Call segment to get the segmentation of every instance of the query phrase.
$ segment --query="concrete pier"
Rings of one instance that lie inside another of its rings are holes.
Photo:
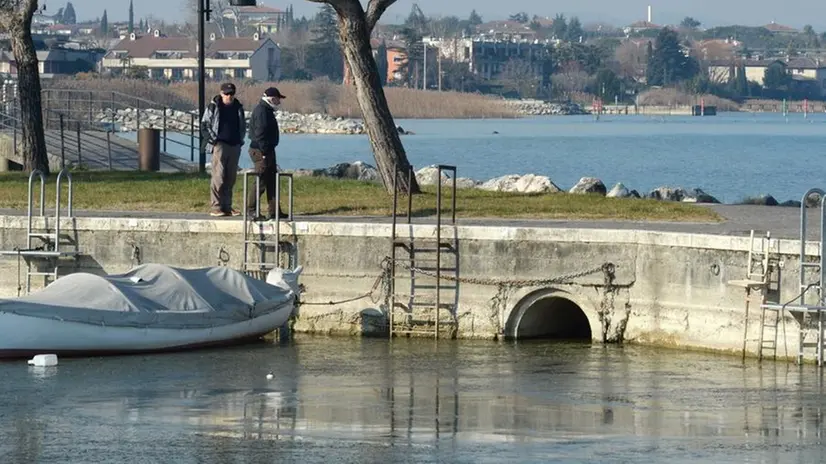
[[[597,342],[627,342],[739,353],[742,347],[745,318],[743,289],[729,285],[728,281],[745,278],[749,245],[747,213],[719,224],[533,221],[464,220],[457,228],[443,227],[442,236],[457,237],[459,285],[448,297],[455,302],[459,338],[496,339],[552,335],[571,338],[589,338]],[[305,269],[302,280],[307,289],[294,328],[298,332],[349,335],[387,335],[382,294],[342,304],[326,304],[365,295],[382,272],[381,262],[390,252],[390,222],[375,218],[308,218],[281,224],[281,234],[296,239],[299,262]],[[200,215],[155,217],[128,213],[117,214],[84,213],[60,225],[83,257],[62,267],[65,272],[121,273],[142,262],[158,262],[181,267],[240,266],[243,257],[242,222],[234,219],[208,219]],[[779,299],[792,299],[797,293],[798,240],[794,238],[794,221],[774,233],[784,266]],[[25,244],[26,218],[17,212],[0,216],[0,249],[9,250]],[[17,295],[17,258],[0,259],[0,296],[11,297]],[[785,338],[781,333],[778,355],[795,356],[799,333],[796,321],[788,315]],[[596,272],[553,285],[523,283],[579,273],[607,263],[615,266],[608,286],[604,272]],[[399,225],[396,233],[414,238],[434,237],[435,224]],[[757,338],[759,311],[751,311],[749,338]],[[792,218],[797,209],[771,208]],[[750,342],[748,351],[755,354],[757,345]],[[36,218],[36,223],[54,219]],[[769,225],[780,220],[768,218]]]

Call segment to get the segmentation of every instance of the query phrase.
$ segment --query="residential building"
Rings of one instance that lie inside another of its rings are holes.
[[[502,21],[493,21],[478,25],[476,28],[477,35],[481,38],[490,40],[511,41],[533,40],[536,36],[537,32],[531,29],[530,25],[511,20],[506,20]]]
[[[130,67],[144,66],[152,79],[185,80],[197,78],[198,61],[196,40],[186,37],[164,37],[156,29],[152,35],[138,37],[134,34],[114,46],[105,56],[102,63],[102,69],[116,75],[120,74]],[[281,51],[277,44],[269,38],[256,33],[252,37],[236,38],[217,38],[213,32],[206,43],[205,60],[206,77],[216,80],[229,79],[250,79],[262,81],[272,81],[280,79],[281,71]]]
[[[779,62],[785,65],[787,72],[793,80],[800,84],[809,86],[818,90],[820,96],[826,97],[826,62],[813,58],[802,57],[783,60],[727,60],[711,62],[708,68],[710,80],[717,82],[726,82],[734,77],[736,67],[740,66],[744,68],[747,80],[763,85],[765,72],[770,65]]]
[[[86,50],[77,50],[62,48],[55,48],[53,49],[36,51],[38,61],[39,73],[44,77],[51,77],[55,75],[70,75],[82,72],[95,71],[102,55],[94,51]],[[4,73],[13,75],[17,75],[17,64],[11,51],[2,51],[0,54],[0,73]]]
[[[256,6],[244,7],[230,7],[223,12],[222,17],[231,24],[236,23],[245,26],[246,30],[263,34],[274,34],[285,27],[292,22],[293,16],[292,8],[291,7],[286,11],[260,4]]]
[[[644,21],[638,21],[626,26],[623,30],[626,35],[643,33],[643,32],[660,30],[664,27],[651,22],[643,20]]]
[[[544,71],[544,64],[548,55],[548,48],[552,46],[549,42],[522,40],[493,40],[485,38],[459,38],[437,39],[428,37],[423,39],[426,45],[437,49],[442,58],[451,60],[460,63],[467,63],[469,70],[485,79],[497,78],[511,60],[522,60],[530,64],[533,71],[540,77]]]
[[[782,35],[792,35],[799,34],[800,31],[790,26],[782,25],[773,21],[768,24],[762,27],[766,29],[775,34]]]

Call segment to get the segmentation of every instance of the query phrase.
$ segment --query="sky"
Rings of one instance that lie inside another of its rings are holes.
[[[402,22],[416,2],[427,16],[452,15],[466,17],[474,7],[485,20],[502,19],[513,13],[524,11],[530,15],[553,16],[559,13],[579,16],[583,23],[606,22],[621,26],[647,17],[647,5],[651,5],[653,10],[653,22],[660,24],[677,24],[686,16],[691,16],[702,22],[704,27],[733,24],[763,25],[772,21],[798,28],[810,23],[819,31],[826,30],[826,0],[696,0],[688,1],[666,0],[510,0],[506,2],[489,0],[399,0],[386,12],[383,22]],[[110,21],[126,20],[130,0],[72,0],[79,19],[92,19],[100,16],[105,8]],[[183,20],[185,0],[134,0],[136,18],[152,15],[171,21]],[[297,15],[313,15],[319,5],[306,0],[259,0],[269,7],[285,8],[292,3]],[[53,13],[65,5],[65,0],[40,0],[47,3],[47,13]]]

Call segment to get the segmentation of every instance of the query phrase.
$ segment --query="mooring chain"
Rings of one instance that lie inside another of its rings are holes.
[[[615,271],[614,263],[605,263],[598,266],[577,272],[546,279],[503,279],[468,277],[460,277],[448,275],[440,275],[439,278],[460,283],[505,287],[533,287],[553,284],[570,283],[576,279],[602,272],[607,276],[613,276]],[[369,297],[373,303],[378,303],[380,299],[375,297],[376,291],[380,289],[385,298],[385,306],[389,305],[392,281],[392,261],[391,257],[385,257],[381,263],[382,272],[376,278],[370,290],[363,294],[345,300],[321,302],[309,302],[299,301],[301,306],[333,306],[358,301]],[[404,263],[399,263],[404,269],[432,277],[437,277],[435,272],[421,269]]]
[[[470,277],[461,277],[450,275],[439,275],[438,278],[453,282],[481,285],[498,286],[531,287],[563,283],[567,283],[579,278],[602,272],[608,274],[613,274],[615,266],[611,263],[604,263],[596,267],[573,273],[546,279],[502,279]],[[424,275],[432,277],[437,277],[436,272],[421,269],[404,263],[399,263],[403,268]]]

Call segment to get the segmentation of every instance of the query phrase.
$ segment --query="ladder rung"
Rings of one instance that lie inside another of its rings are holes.
[[[438,289],[443,290],[455,290],[458,288],[455,286],[449,286],[427,285],[413,285],[412,287],[413,289],[428,290],[434,290]]]
[[[409,306],[428,307],[434,307],[436,306],[435,302],[431,301],[423,301],[425,302],[417,301],[412,301],[414,302],[409,302]],[[440,303],[440,309],[448,309],[453,308],[454,305],[451,303]]]
[[[429,267],[422,267],[420,266],[416,269],[423,271],[428,271],[435,272],[439,270],[443,273],[453,273],[457,272],[457,268],[449,268],[441,267],[443,268]]]
[[[244,243],[258,245],[267,245],[274,246],[284,244],[289,244],[290,242],[281,241],[281,242],[276,241],[272,240],[248,240]]]
[[[250,268],[248,267],[269,268],[273,268],[278,267],[278,264],[274,263],[244,263],[243,265],[245,269]]]
[[[30,237],[51,238],[55,238],[57,234],[53,233],[35,232],[31,232],[26,234]]]
[[[32,276],[55,276],[56,274],[56,272],[28,272],[27,275]]]
[[[816,263],[806,262],[805,263],[801,263],[801,267],[820,267],[820,263]]]
[[[807,348],[818,347],[820,343],[816,342],[804,342],[800,345],[804,348]]]

